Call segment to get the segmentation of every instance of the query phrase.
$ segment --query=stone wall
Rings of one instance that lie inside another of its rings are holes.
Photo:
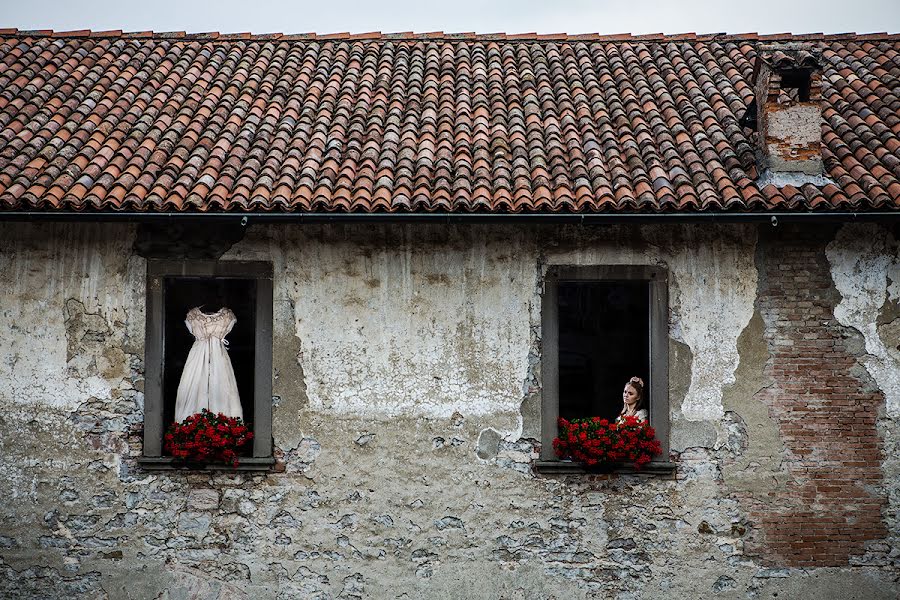
[[[254,227],[221,258],[269,260],[275,265],[274,437],[286,471],[267,475],[147,472],[135,463],[141,449],[145,261],[134,250],[136,228],[124,225],[5,225],[0,225],[0,492],[0,595],[7,597],[221,598],[657,598],[892,598],[898,595],[900,479],[900,335],[900,255],[892,232],[871,224],[824,230],[745,226],[543,227],[359,226]],[[531,471],[539,446],[541,275],[552,264],[661,264],[670,270],[670,392],[674,478],[639,475],[540,475]]]

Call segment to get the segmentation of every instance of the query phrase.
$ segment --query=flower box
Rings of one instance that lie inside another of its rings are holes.
[[[221,413],[216,414],[204,409],[200,412],[190,416],[180,423],[175,423],[170,426],[164,437],[164,448],[173,458],[172,465],[176,467],[202,469],[211,464],[223,464],[230,465],[234,468],[238,467],[240,451],[253,439],[253,434],[240,418],[227,416]]]
[[[632,463],[635,469],[639,470],[651,462],[652,458],[662,453],[659,441],[655,439],[655,430],[646,422],[633,417],[625,417],[615,421],[611,421],[597,417],[569,420],[560,418],[558,422],[560,435],[552,441],[554,450],[558,457],[583,463],[586,467],[602,471],[623,463]]]

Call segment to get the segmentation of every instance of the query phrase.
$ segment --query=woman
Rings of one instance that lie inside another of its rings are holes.
[[[643,392],[644,384],[642,380],[638,377],[632,377],[626,384],[623,391],[623,407],[616,421],[622,421],[626,417],[635,417],[642,422],[647,421],[648,417],[648,412],[645,407],[644,396]]]

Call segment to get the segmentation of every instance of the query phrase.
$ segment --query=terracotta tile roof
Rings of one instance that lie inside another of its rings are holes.
[[[637,212],[797,210],[900,210],[900,36],[883,34],[609,36],[432,34],[281,35],[26,31],[0,30],[0,210],[156,211]],[[737,123],[753,93],[751,79],[757,43],[785,39],[809,41],[821,51],[824,63],[823,158],[833,185],[759,189],[755,184],[754,141]]]

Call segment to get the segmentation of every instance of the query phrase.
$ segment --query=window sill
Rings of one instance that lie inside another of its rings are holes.
[[[202,466],[196,465],[185,465],[175,464],[172,457],[139,457],[136,462],[145,470],[188,471],[197,471],[201,472],[212,471],[245,472],[266,472],[274,470],[276,460],[272,457],[249,457],[240,459],[237,467],[219,463],[207,464]]]
[[[543,461],[539,460],[534,463],[534,471],[543,474],[634,474],[664,477],[673,476],[677,468],[676,463],[664,461],[653,461],[637,470],[632,463],[618,463],[589,467],[579,462],[564,460],[557,460]]]

